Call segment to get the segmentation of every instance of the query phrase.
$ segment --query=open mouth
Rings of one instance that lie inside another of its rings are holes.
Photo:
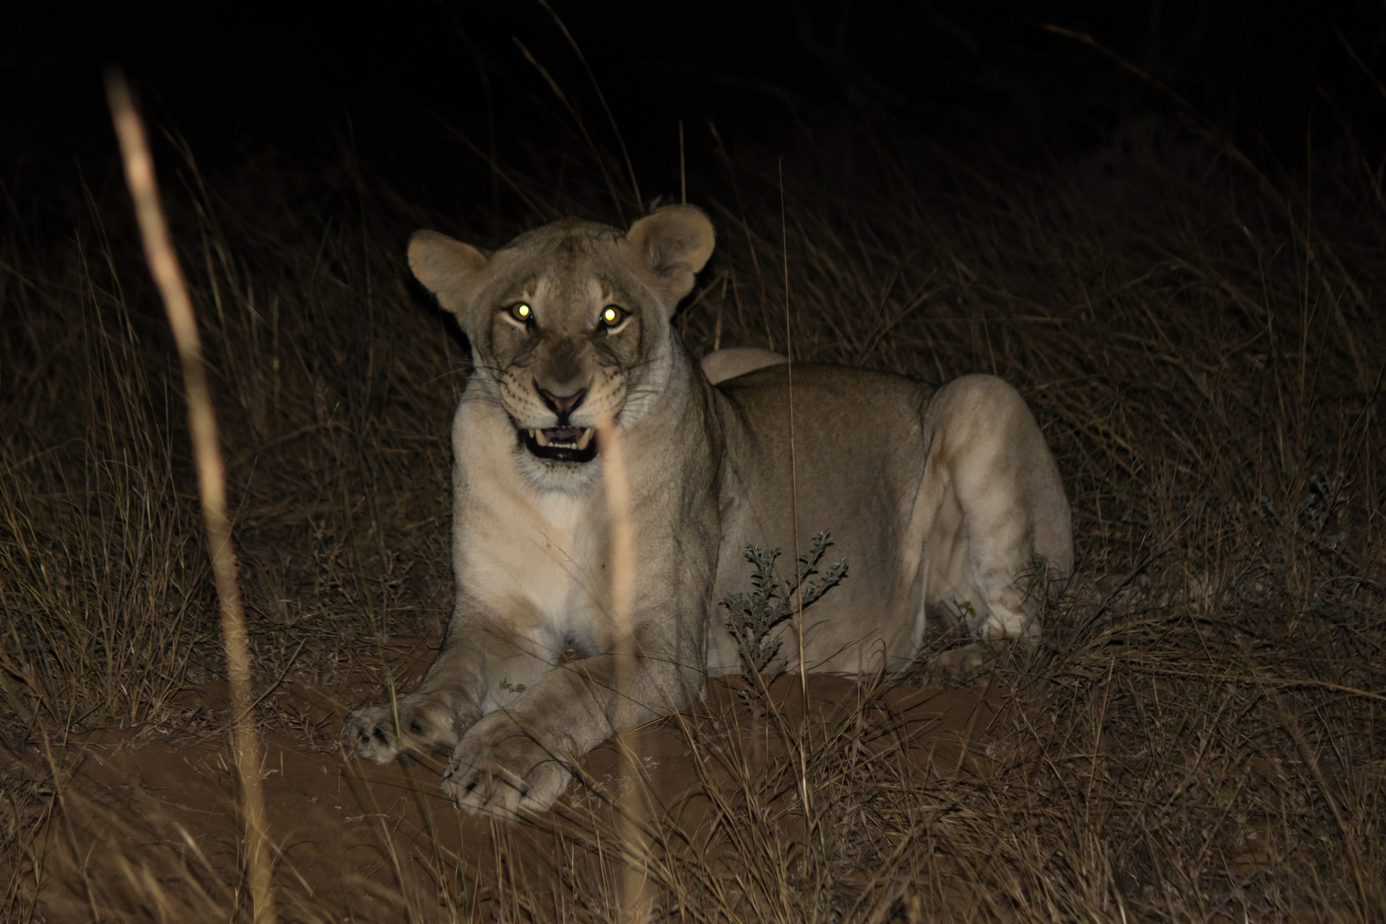
[[[542,459],[559,462],[584,463],[591,461],[597,455],[597,443],[595,429],[590,427],[556,427],[540,429],[519,429],[522,441],[532,454]]]

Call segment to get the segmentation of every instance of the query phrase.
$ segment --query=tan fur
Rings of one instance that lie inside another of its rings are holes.
[[[477,364],[454,419],[454,560],[458,594],[444,649],[416,691],[397,702],[356,711],[345,732],[358,755],[384,762],[409,749],[432,748],[451,754],[444,786],[465,810],[504,814],[548,808],[568,784],[570,762],[622,728],[687,707],[701,696],[707,676],[738,670],[737,652],[718,601],[749,586],[743,547],[781,548],[792,562],[791,494],[797,490],[800,543],[819,530],[832,531],[834,556],[848,559],[849,577],[805,613],[803,652],[791,625],[778,630],[788,667],[853,673],[900,669],[912,661],[939,615],[959,624],[977,641],[1039,637],[1029,577],[1038,561],[1057,577],[1072,570],[1069,507],[1055,463],[1026,404],[1010,386],[991,376],[965,376],[937,391],[901,377],[827,366],[793,368],[795,484],[791,484],[788,369],[762,350],[698,370],[669,321],[713,249],[713,227],[697,208],[671,206],[640,220],[628,232],[568,219],[530,232],[491,255],[433,232],[418,232],[409,244],[409,266],[445,307],[459,315]],[[611,619],[610,526],[599,443],[591,461],[554,461],[521,440],[521,432],[568,438],[606,420],[620,429],[629,481],[637,570],[631,633],[636,669],[616,671],[617,628]],[[607,334],[600,323],[606,305],[619,306],[621,323]]]
[[[764,368],[786,362],[786,357],[774,352],[758,348],[732,347],[715,351],[704,356],[701,361],[701,366],[706,377],[714,385]]]

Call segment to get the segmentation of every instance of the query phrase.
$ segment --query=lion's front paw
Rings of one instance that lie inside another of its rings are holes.
[[[435,752],[446,754],[454,748],[458,740],[457,721],[447,706],[426,696],[410,696],[385,705],[357,709],[348,716],[343,730],[344,744],[358,756],[379,763],[386,763],[406,752]]]
[[[456,748],[444,780],[444,789],[462,809],[473,813],[512,817],[523,811],[546,811],[564,791],[572,775],[565,762],[568,756],[556,752],[525,731],[507,714],[493,713],[470,729]]]

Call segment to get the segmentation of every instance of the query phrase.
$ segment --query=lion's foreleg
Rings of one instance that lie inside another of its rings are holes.
[[[572,661],[544,675],[536,686],[524,692],[512,705],[484,717],[464,735],[455,752],[444,785],[462,807],[473,811],[512,814],[522,808],[540,811],[552,805],[571,779],[570,763],[618,732],[688,707],[702,695],[705,677],[695,644],[671,645],[661,632],[637,632],[630,656],[612,651]]]

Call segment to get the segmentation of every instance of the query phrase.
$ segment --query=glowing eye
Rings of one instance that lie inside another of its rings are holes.
[[[628,312],[616,305],[608,305],[602,311],[599,318],[600,326],[607,330],[611,330],[619,326],[628,316]]]
[[[534,313],[532,307],[526,303],[522,302],[518,302],[510,306],[508,310],[510,317],[519,323],[527,325],[533,322],[534,318]]]

